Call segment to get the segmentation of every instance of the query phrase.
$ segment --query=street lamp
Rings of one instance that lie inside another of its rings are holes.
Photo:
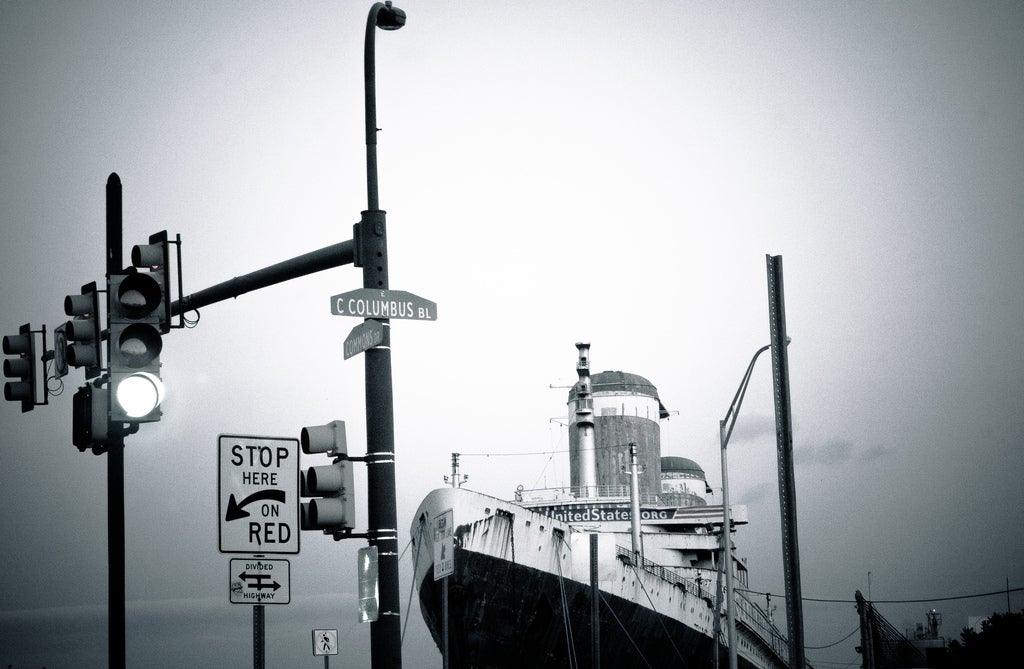
[[[384,3],[375,3],[370,9],[367,22],[364,46],[365,125],[367,157],[368,210],[375,210],[379,209],[377,176],[376,137],[377,129],[376,124],[375,76],[375,29],[379,27],[383,30],[394,31],[405,25],[406,15],[403,10],[392,6],[392,2],[389,0]]]
[[[393,395],[389,323],[388,319],[377,319],[384,328],[383,344],[364,351],[367,442],[367,509],[369,542],[378,550],[379,618],[371,624],[371,666],[375,669],[398,669],[402,666],[396,494]],[[365,116],[368,207],[354,227],[354,265],[362,268],[363,288],[388,290],[388,269],[385,212],[380,210],[378,196],[374,45],[376,29],[397,30],[405,24],[406,13],[388,3],[374,3],[369,12],[366,27],[364,51]]]
[[[736,643],[735,613],[733,603],[733,590],[731,522],[727,466],[727,448],[755,363],[760,355],[771,348],[771,345],[765,345],[756,351],[749,364],[725,417],[720,422],[720,436],[723,497],[723,529],[720,535],[724,552],[724,564],[726,586],[727,633],[729,652],[729,669],[737,669],[738,663]],[[718,654],[718,644],[716,638],[715,649],[716,661]],[[787,337],[787,346],[791,340]]]

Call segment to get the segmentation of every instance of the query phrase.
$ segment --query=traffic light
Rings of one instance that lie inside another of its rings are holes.
[[[108,277],[108,310],[109,342],[108,361],[110,377],[110,418],[113,423],[138,423],[159,421],[161,416],[160,404],[165,393],[160,374],[161,335],[170,329],[170,309],[167,279],[167,261],[166,232],[150,237],[151,244],[133,247],[132,262],[149,269],[141,272],[136,266]]]
[[[30,324],[25,324],[20,327],[18,335],[12,335],[4,336],[2,342],[3,354],[17,357],[5,359],[3,365],[4,377],[18,380],[5,382],[4,387],[4,398],[9,401],[22,401],[22,413],[32,410],[36,404],[37,389],[36,370],[36,347]]]
[[[150,236],[148,244],[133,246],[131,257],[133,266],[137,268],[147,268],[152,276],[160,282],[163,300],[159,314],[160,322],[160,333],[165,334],[170,331],[171,321],[170,278],[169,267],[169,245],[167,232],[163,231]]]
[[[310,467],[302,473],[301,496],[315,498],[301,504],[301,529],[306,530],[322,530],[326,534],[343,534],[355,528],[355,499],[352,464],[347,458],[347,447],[344,421],[337,420],[325,425],[302,428],[299,444],[305,454],[327,453],[335,458],[330,465]]]
[[[97,454],[104,452],[109,439],[109,394],[105,388],[97,387],[90,383],[79,388],[73,397],[73,430],[72,443],[82,452],[90,448]]]
[[[96,283],[93,282],[82,287],[80,295],[66,295],[64,303],[65,314],[74,318],[65,324],[63,331],[66,339],[69,343],[66,348],[66,359],[68,364],[75,367],[85,367],[85,379],[92,379],[101,373],[101,341],[99,315],[99,296]]]

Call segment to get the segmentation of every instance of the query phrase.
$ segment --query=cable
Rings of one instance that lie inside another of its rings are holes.
[[[460,456],[489,457],[505,457],[528,456],[553,455],[559,453],[569,453],[570,449],[556,449],[552,450],[533,452],[509,453],[459,453]],[[614,445],[599,446],[595,447],[594,451],[617,449],[623,448],[624,444],[612,444]]]
[[[658,613],[654,603],[645,587],[641,578],[636,569],[635,560],[630,560],[629,565],[632,569],[637,582],[640,586],[646,597],[650,605],[652,611],[657,614],[657,619],[670,644],[683,665],[684,669],[687,667],[685,660],[676,646],[671,635],[665,626],[662,615]]]
[[[805,650],[822,650],[833,647],[848,640],[852,636],[860,631],[859,624],[847,635],[841,639],[833,643],[822,646],[809,646],[805,645]]]
[[[406,608],[406,614],[401,636],[400,646],[404,646],[404,640],[409,620],[412,616],[410,615],[412,598],[417,586],[415,575],[418,562],[424,523],[421,521],[418,534],[415,553],[413,559],[413,576],[408,600]],[[399,557],[400,562],[408,548],[413,542],[411,538]]]
[[[565,590],[561,565],[561,561],[556,555],[556,563],[558,568],[560,595],[560,601],[562,612],[563,623],[565,628],[569,665],[571,669],[579,667],[574,645],[571,625],[571,621],[569,615],[568,602]],[[563,536],[561,541],[565,543]]]
[[[603,592],[599,591],[599,595],[602,602],[625,634],[627,638],[637,652],[640,658],[649,669],[653,669],[651,665],[644,656],[643,653],[631,636],[626,628],[615,613],[610,604],[605,598]]]
[[[947,601],[1002,595],[1023,591],[1024,587],[1019,587],[969,595],[915,599],[891,600],[869,600],[874,604],[894,604],[923,603]],[[857,600],[849,599],[836,599],[801,597],[801,601],[806,601],[822,603],[830,603],[855,604]],[[739,588],[734,589],[754,595],[770,595],[774,597],[784,597],[784,595],[750,590]]]

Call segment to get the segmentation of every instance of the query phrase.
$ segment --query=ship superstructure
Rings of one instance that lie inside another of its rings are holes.
[[[512,500],[503,500],[459,487],[441,488],[426,495],[411,525],[422,614],[440,648],[444,649],[443,587],[448,589],[449,666],[470,668],[591,666],[595,649],[603,667],[715,667],[715,638],[724,646],[728,640],[721,634],[723,509],[705,500],[710,490],[700,465],[686,458],[661,455],[660,421],[668,416],[653,384],[642,376],[615,371],[590,374],[588,344],[577,344],[579,379],[568,396],[570,485],[542,490],[517,489]],[[787,642],[768,615],[741,592],[734,592],[738,665],[749,668],[787,667]],[[443,539],[435,534],[436,519],[449,510],[454,531],[454,572],[444,580],[434,580],[434,563]],[[730,566],[738,589],[746,589],[749,577],[744,562],[732,558]],[[746,507],[731,506],[732,526],[747,523]]]

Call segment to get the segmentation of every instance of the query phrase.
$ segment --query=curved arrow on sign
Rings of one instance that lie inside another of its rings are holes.
[[[240,503],[236,502],[234,494],[230,495],[225,516],[225,521],[230,521],[250,516],[249,513],[242,508],[253,502],[263,500],[269,500],[284,503],[286,499],[286,492],[283,490],[269,489],[259,491],[244,498]]]

